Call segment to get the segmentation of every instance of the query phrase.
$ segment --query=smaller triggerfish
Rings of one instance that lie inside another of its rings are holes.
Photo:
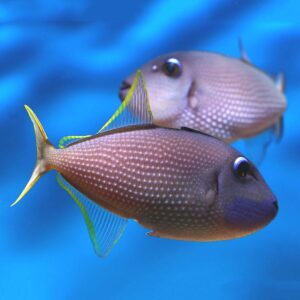
[[[282,115],[286,108],[286,99],[283,93],[284,83],[283,75],[278,76],[277,83],[265,73],[250,63],[241,43],[241,60],[216,53],[198,51],[190,52],[179,52],[163,55],[152,60],[140,68],[144,74],[155,124],[172,128],[188,127],[214,136],[226,142],[231,142],[260,135],[256,140],[247,139],[247,148],[251,151],[251,147],[255,145],[255,150],[260,152],[256,155],[263,157],[266,148],[272,140],[280,141],[283,123]],[[123,81],[119,91],[120,97],[123,101],[133,81],[134,75],[131,75]],[[257,147],[258,141],[261,147]]]
[[[138,72],[128,96],[117,111],[96,135],[76,140],[61,149],[56,149],[49,141],[41,124],[31,109],[26,105],[26,109],[34,125],[37,147],[37,161],[32,176],[24,190],[14,204],[20,200],[43,174],[50,170],[55,170],[59,173],[58,178],[59,183],[72,197],[80,207],[87,225],[96,253],[101,256],[107,255],[121,235],[129,218],[133,219],[145,227],[151,229],[150,236],[193,241],[212,241],[230,239],[245,236],[267,225],[277,215],[277,200],[253,164],[242,155],[227,144],[213,137],[188,129],[170,129],[153,125],[153,120],[142,75]],[[133,113],[127,108],[130,102],[138,110]]]

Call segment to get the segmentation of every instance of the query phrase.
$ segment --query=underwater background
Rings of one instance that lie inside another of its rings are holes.
[[[298,1],[215,1],[177,0],[136,1],[62,0],[41,1],[36,0],[16,1],[0,0],[0,262],[0,299],[203,299],[300,299],[300,100],[300,17],[300,5]],[[173,51],[204,50],[219,52],[239,57],[237,38],[242,37],[249,56],[253,63],[273,76],[280,72],[285,74],[288,105],[284,120],[284,137],[280,144],[271,146],[259,169],[279,200],[279,214],[271,224],[262,230],[245,238],[222,242],[204,243],[182,242],[145,236],[146,230],[134,222],[129,223],[122,238],[106,259],[100,259],[94,253],[83,218],[76,204],[57,184],[54,172],[47,173],[17,207],[9,207],[22,190],[32,172],[36,156],[33,129],[23,105],[27,104],[37,113],[51,141],[57,145],[61,136],[94,134],[119,106],[118,91],[121,81],[143,63],[161,54]]]

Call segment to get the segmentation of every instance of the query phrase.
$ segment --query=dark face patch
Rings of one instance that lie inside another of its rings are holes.
[[[220,198],[222,203],[224,218],[224,225],[228,231],[237,236],[242,236],[253,232],[262,228],[272,221],[272,219],[276,216],[278,209],[277,200],[253,164],[242,156],[235,156],[230,158],[226,165],[223,169],[220,176]]]
[[[244,198],[235,198],[226,208],[224,217],[228,226],[234,229],[239,230],[255,230],[260,228],[266,225],[276,216],[278,209],[277,201],[273,198],[269,199],[265,199],[265,201],[254,201],[250,199]]]

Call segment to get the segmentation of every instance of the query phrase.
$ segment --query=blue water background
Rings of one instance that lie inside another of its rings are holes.
[[[300,98],[300,16],[299,1],[233,1],[159,0],[155,1],[43,0],[10,1],[0,0],[0,267],[0,299],[131,299],[300,299]],[[8,207],[22,190],[30,175],[35,162],[35,141],[31,123],[22,105],[27,104],[33,108],[42,122],[51,141],[55,144],[65,135],[95,133],[120,104],[117,93],[121,80],[146,61],[160,54],[181,50],[210,50],[238,57],[237,37],[242,37],[250,57],[255,64],[274,76],[282,70],[286,76],[286,92],[289,103],[285,118],[285,133],[281,144],[271,147],[260,169],[279,201],[280,211],[275,221],[259,232],[246,238],[217,243],[191,243],[145,237],[146,230],[131,221],[123,237],[107,259],[101,260],[94,254],[83,219],[77,206],[57,184],[54,172],[46,174],[20,204],[13,208]]]

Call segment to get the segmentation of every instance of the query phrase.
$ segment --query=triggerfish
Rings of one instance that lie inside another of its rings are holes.
[[[268,224],[275,216],[278,209],[277,200],[253,164],[246,158],[227,144],[213,137],[186,128],[178,129],[165,128],[154,125],[142,73],[138,72],[127,97],[118,110],[96,135],[80,139],[70,143],[61,149],[57,149],[50,143],[41,124],[31,109],[25,106],[34,126],[37,147],[37,161],[31,179],[15,203],[16,205],[42,175],[48,171],[55,170],[59,173],[58,179],[61,186],[69,193],[79,206],[84,216],[96,253],[101,256],[107,255],[123,232],[128,219],[134,219],[143,226],[150,229],[151,236],[190,241],[211,241],[231,239],[244,236],[254,232]],[[138,109],[133,113],[128,109],[129,103]]]
[[[249,138],[261,134],[258,140],[261,146],[257,155],[263,156],[267,146],[275,138],[277,142],[282,134],[282,115],[286,108],[286,99],[283,93],[284,83],[283,76],[278,76],[277,83],[265,73],[250,63],[241,44],[241,60],[231,57],[215,53],[198,51],[190,52],[179,52],[163,55],[152,60],[140,68],[144,74],[155,124],[172,128],[188,127],[214,136],[226,142],[232,142],[240,139]],[[120,97],[123,101],[133,81],[134,75],[131,75],[123,81],[119,91]],[[254,143],[253,139],[248,139],[247,147],[250,151]]]

